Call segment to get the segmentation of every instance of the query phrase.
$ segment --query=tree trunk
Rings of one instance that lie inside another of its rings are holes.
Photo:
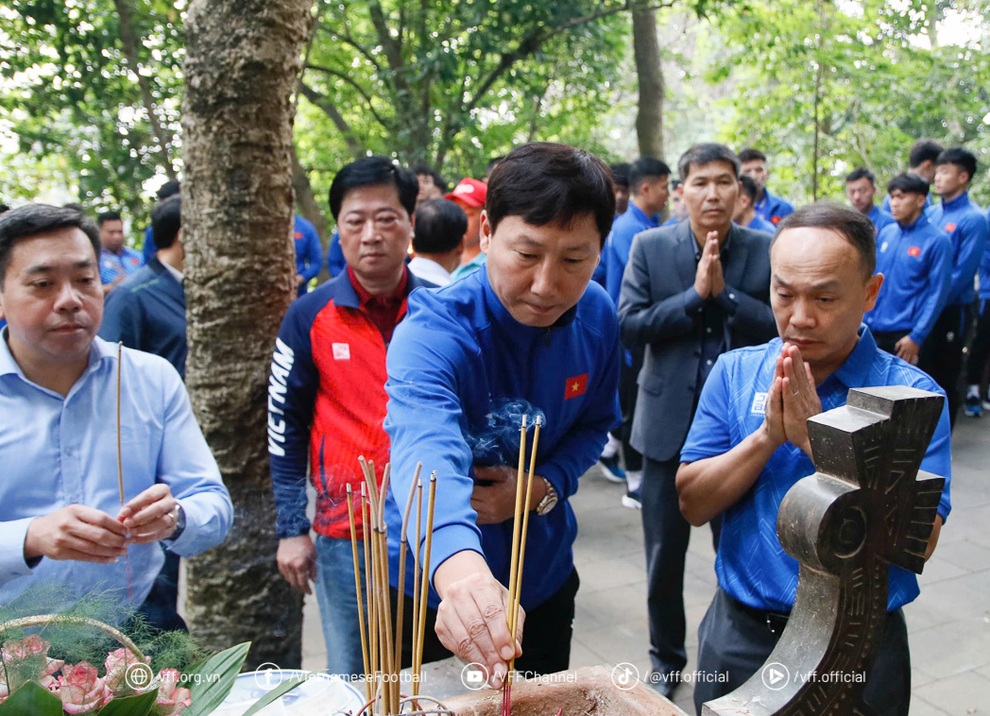
[[[640,155],[663,159],[664,155],[663,138],[663,116],[664,86],[657,29],[656,10],[637,3],[632,12],[634,53],[638,80],[639,99],[636,125]]]
[[[266,390],[271,354],[281,319],[295,292],[295,265],[291,232],[293,200],[291,163],[293,106],[290,100],[301,66],[301,50],[309,33],[311,0],[191,0],[186,21],[186,90],[183,105],[185,176],[182,188],[189,353],[187,382],[196,414],[234,501],[235,522],[224,545],[188,562],[188,616],[195,639],[213,651],[252,639],[249,666],[269,661],[283,667],[297,667],[301,660],[302,597],[292,592],[276,568],[275,510],[267,461]]]

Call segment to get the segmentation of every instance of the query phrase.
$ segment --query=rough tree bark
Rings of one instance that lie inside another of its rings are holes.
[[[248,665],[272,662],[284,667],[298,666],[301,656],[302,597],[292,592],[276,570],[275,510],[268,471],[266,425],[267,372],[278,327],[293,294],[295,270],[291,234],[293,198],[291,163],[293,106],[290,100],[301,68],[301,50],[311,29],[311,0],[191,0],[186,21],[186,89],[183,106],[184,152],[183,211],[189,351],[187,382],[194,409],[233,498],[236,520],[226,544],[188,562],[188,614],[194,635],[206,648],[221,649],[245,640],[254,641]]]
[[[640,155],[654,157],[660,159],[664,158],[663,133],[663,117],[664,85],[657,28],[656,9],[643,2],[634,4],[632,12],[634,53],[638,80],[639,99],[636,125]]]

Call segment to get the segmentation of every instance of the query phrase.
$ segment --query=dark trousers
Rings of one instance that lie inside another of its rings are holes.
[[[515,670],[522,672],[527,672],[527,676],[555,673],[569,668],[569,658],[575,610],[575,598],[581,581],[575,568],[560,589],[544,603],[526,613],[523,631],[522,654],[515,662]],[[427,663],[448,658],[453,654],[443,646],[435,632],[437,611],[427,608],[423,663]],[[412,615],[413,601],[410,596],[404,594],[404,603],[402,650],[402,667],[411,666],[412,644]],[[397,606],[397,591],[392,587],[390,596],[394,619]]]
[[[638,393],[637,378],[643,366],[645,354],[645,346],[635,346],[630,349],[625,350],[620,372],[619,394],[622,422],[615,437],[622,441],[624,463],[626,471],[638,471],[643,469],[643,456],[632,446],[630,441],[634,416]]]
[[[150,627],[156,630],[173,631],[173,630],[188,631],[187,626],[177,611],[179,568],[180,560],[179,556],[163,548],[165,556],[165,562],[153,585],[149,594],[145,601],[137,611]]]
[[[970,325],[970,306],[954,305],[944,308],[930,334],[921,348],[919,359],[919,367],[931,376],[947,395],[950,424],[954,426],[957,411],[962,402],[961,392],[958,385],[963,365],[963,350]]]
[[[701,714],[702,704],[734,691],[762,668],[780,637],[782,629],[771,630],[766,620],[745,609],[719,588],[699,628],[698,670],[701,675],[728,674],[726,681],[700,679],[695,683],[694,700],[697,713]],[[864,700],[877,711],[878,716],[908,716],[911,691],[911,675],[909,646],[903,610],[888,613],[882,636],[873,661],[866,670]],[[784,664],[793,674],[799,666]]]
[[[982,385],[984,375],[990,356],[990,300],[982,299],[979,305],[979,314],[977,318],[975,334],[972,341],[967,361],[966,376],[966,384],[971,385]]]
[[[683,594],[685,559],[690,537],[690,526],[680,511],[675,481],[679,460],[659,461],[646,457],[644,461],[644,477],[641,489],[642,513],[647,569],[647,590],[651,667],[654,673],[667,674],[683,670],[687,660],[685,648],[686,621]],[[721,518],[712,521],[713,545],[717,548]]]
[[[872,332],[873,336],[878,348],[891,354],[896,356],[896,350],[895,345],[899,340],[909,333],[909,331],[886,331],[884,332]]]

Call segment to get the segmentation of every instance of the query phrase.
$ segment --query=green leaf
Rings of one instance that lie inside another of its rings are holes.
[[[306,676],[288,678],[278,686],[269,692],[246,711],[242,716],[252,716],[260,711],[265,707],[271,704],[283,695],[298,687],[306,681]]]
[[[144,694],[115,698],[111,701],[98,712],[98,716],[147,716],[154,706],[157,694],[157,688]]]
[[[186,716],[206,716],[216,710],[230,692],[246,658],[251,642],[245,642],[217,654],[192,667],[188,672],[192,705],[182,713]]]
[[[58,697],[34,681],[28,681],[18,688],[0,705],[0,716],[22,716],[27,713],[33,716],[62,716],[62,703]]]

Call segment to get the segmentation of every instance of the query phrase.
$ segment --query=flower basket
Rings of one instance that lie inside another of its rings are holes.
[[[98,620],[82,616],[50,614],[15,619],[0,624],[0,716],[179,716],[204,716],[212,712],[228,694],[246,658],[251,643],[243,643],[199,662],[182,673],[175,669],[163,669],[156,675],[149,665],[150,661],[131,639],[117,629]],[[32,627],[69,625],[93,628],[113,638],[122,647],[107,654],[102,677],[98,668],[84,661],[72,665],[48,656],[49,645],[38,634],[4,642],[7,632]],[[251,710],[264,707],[266,698]]]

